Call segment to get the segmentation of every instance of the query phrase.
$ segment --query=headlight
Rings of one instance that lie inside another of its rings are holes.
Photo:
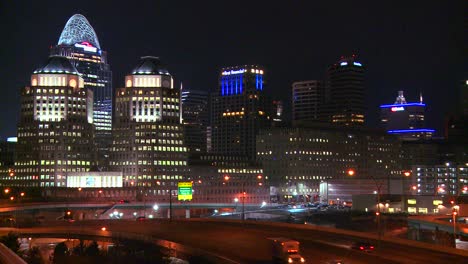
[[[305,259],[301,257],[300,261],[303,263],[305,262]]]
[[[293,263],[293,262],[292,258],[288,258],[288,263]]]

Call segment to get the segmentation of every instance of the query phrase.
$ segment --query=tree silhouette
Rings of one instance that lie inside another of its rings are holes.
[[[29,250],[27,258],[24,260],[26,260],[28,264],[42,264],[43,262],[40,252],[39,248],[36,246],[34,247],[33,247]]]
[[[85,255],[88,256],[99,256],[100,251],[99,250],[98,245],[96,241],[92,241],[85,250]]]
[[[68,255],[68,249],[64,242],[58,243],[54,250],[54,254],[53,263],[64,263],[65,260]]]
[[[17,253],[19,249],[20,245],[20,244],[18,241],[18,235],[12,232],[10,232],[5,236],[0,237],[0,242],[2,243],[9,248],[14,252]]]

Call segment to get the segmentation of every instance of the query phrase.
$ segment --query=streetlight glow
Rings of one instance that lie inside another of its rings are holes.
[[[347,172],[349,176],[353,176],[355,173],[355,171],[353,169],[349,169]]]
[[[154,205],[153,206],[153,210],[157,211],[159,208],[160,207],[156,204]]]

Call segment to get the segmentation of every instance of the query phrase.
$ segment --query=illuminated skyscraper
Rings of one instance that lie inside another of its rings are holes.
[[[364,69],[363,65],[357,61],[354,55],[350,57],[342,57],[337,63],[332,65],[328,68],[327,81],[327,88],[325,94],[329,118],[332,123],[341,126],[360,126],[364,125],[365,117],[365,108]]]
[[[381,124],[386,131],[391,134],[397,134],[400,138],[407,139],[430,138],[436,130],[425,128],[425,105],[422,100],[422,94],[419,102],[408,103],[404,96],[403,91],[399,91],[394,104],[388,105],[381,105]]]
[[[211,118],[212,122],[212,152],[229,155],[243,155],[255,160],[256,136],[260,128],[270,126],[271,122],[270,112],[273,106],[270,101],[266,98],[265,91],[264,70],[258,66],[249,66],[230,67],[221,69],[219,80],[219,89],[217,93],[213,94]]]
[[[123,171],[124,186],[139,186],[153,188],[159,195],[161,191],[168,191],[169,186],[183,180],[187,161],[187,150],[184,144],[183,127],[181,123],[180,94],[180,89],[175,87],[173,78],[170,74],[162,65],[158,57],[142,57],[138,64],[125,79],[125,88],[119,88],[116,93],[115,115],[115,122],[113,130],[113,141],[110,164],[113,171]],[[172,188],[176,188],[175,184]]]
[[[71,172],[84,172],[89,171],[95,159],[93,128],[93,93],[84,87],[84,80],[76,69],[65,56],[51,56],[44,67],[37,69],[31,77],[31,87],[24,87],[21,91],[21,111],[18,129],[17,157],[15,165],[17,183],[21,186],[52,187],[65,187],[67,174]]]
[[[81,76],[84,80],[84,87],[93,91],[94,97],[93,116],[96,132],[95,132],[97,148],[99,152],[99,168],[106,170],[111,141],[112,121],[112,73],[107,62],[107,53],[101,49],[96,33],[88,21],[83,15],[75,14],[67,22],[61,34],[57,45],[51,49],[51,55],[58,55],[67,57],[76,68]]]

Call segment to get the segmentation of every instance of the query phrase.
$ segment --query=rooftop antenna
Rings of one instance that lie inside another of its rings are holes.
[[[395,104],[405,104],[407,103],[405,98],[403,94],[403,91],[398,91],[398,95],[396,99]]]

